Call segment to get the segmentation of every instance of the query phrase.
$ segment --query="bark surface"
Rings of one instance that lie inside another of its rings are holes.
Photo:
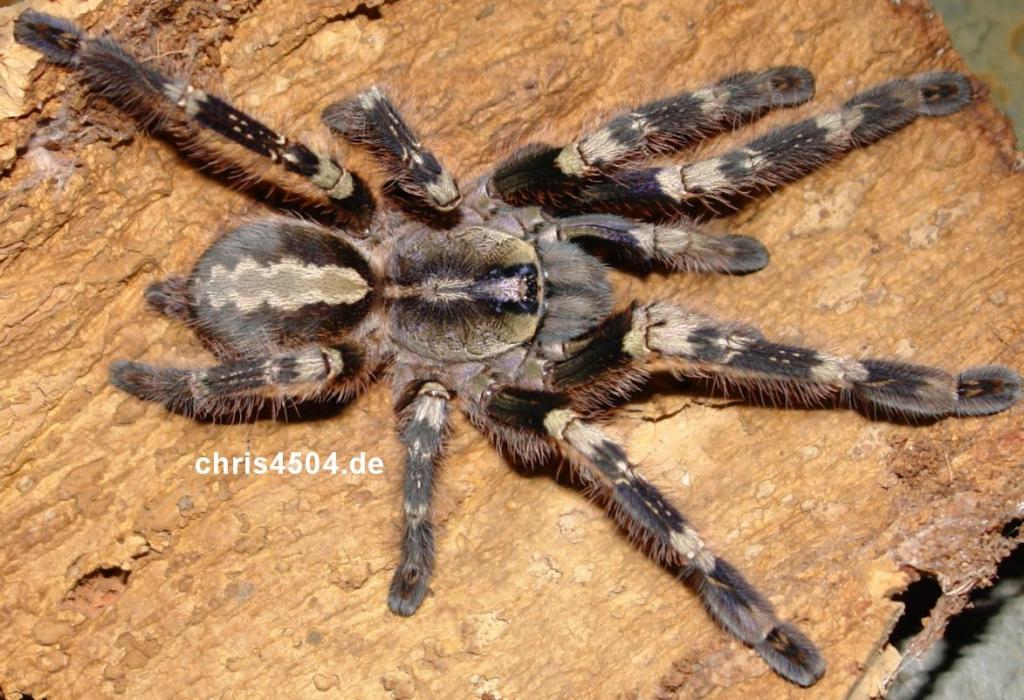
[[[110,362],[124,358],[171,364],[206,364],[211,360],[186,328],[145,311],[141,293],[156,279],[184,271],[230,222],[267,211],[258,201],[195,169],[166,142],[144,136],[119,112],[84,95],[69,74],[10,41],[13,18],[28,4],[73,18],[94,33],[109,27],[144,56],[177,57],[195,75],[286,133],[322,133],[316,118],[326,104],[376,82],[387,84],[423,137],[464,183],[526,140],[565,141],[619,107],[702,84],[733,71],[783,64],[807,65],[818,78],[818,95],[811,106],[774,115],[737,139],[830,106],[874,82],[927,69],[965,70],[934,13],[923,2],[816,3],[548,1],[226,2],[93,0],[18,4],[0,9],[4,88],[0,96],[0,687],[7,697],[212,696],[235,690],[247,696],[434,697],[839,697],[849,690],[870,696],[900,660],[885,641],[903,606],[891,598],[921,574],[935,577],[945,591],[916,644],[925,647],[1011,547],[1001,528],[1022,515],[1024,434],[1020,407],[992,419],[948,420],[916,427],[869,420],[853,411],[786,410],[712,398],[663,381],[622,410],[608,427],[705,536],[823,648],[830,670],[815,688],[802,692],[774,676],[758,657],[714,626],[690,591],[635,549],[595,503],[546,474],[514,469],[460,419],[440,481],[436,571],[426,603],[412,619],[391,616],[384,603],[397,552],[402,465],[386,386],[378,385],[336,414],[306,421],[225,425],[193,422],[115,391],[105,380]],[[955,116],[922,121],[715,224],[716,229],[758,236],[773,253],[769,268],[745,278],[615,274],[617,300],[666,298],[754,324],[773,337],[860,355],[888,356],[952,369],[991,362],[1024,369],[1024,176],[1008,123],[985,98]],[[381,457],[384,476],[201,476],[192,468],[196,457],[300,451]],[[728,136],[701,149],[705,153],[737,140]]]

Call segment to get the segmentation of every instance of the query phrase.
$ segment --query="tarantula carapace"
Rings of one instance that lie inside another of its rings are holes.
[[[403,545],[387,603],[393,612],[410,616],[424,599],[434,563],[430,500],[452,408],[457,406],[494,441],[525,461],[560,453],[640,546],[691,582],[713,618],[788,680],[807,687],[822,676],[826,664],[814,646],[797,628],[777,618],[770,604],[731,566],[714,554],[673,504],[654,487],[594,421],[645,378],[645,368],[656,359],[683,375],[712,377],[760,386],[810,401],[839,398],[879,412],[914,417],[987,414],[1004,410],[1019,398],[1021,381],[1013,371],[997,366],[974,367],[959,374],[889,360],[857,359],[772,342],[750,326],[723,322],[664,301],[615,307],[603,264],[580,244],[596,244],[618,261],[705,272],[748,273],[764,267],[769,259],[763,245],[748,236],[708,234],[693,223],[715,207],[800,177],[846,151],[868,145],[926,115],[949,115],[971,102],[971,86],[959,73],[936,72],[892,80],[854,96],[836,110],[772,131],[726,154],[682,165],[642,169],[643,160],[677,153],[707,136],[749,122],[771,109],[802,104],[813,96],[813,77],[801,67],[779,67],[734,75],[707,87],[642,105],[564,147],[526,146],[461,194],[455,180],[420,143],[381,90],[374,88],[325,109],[322,120],[332,131],[369,149],[387,170],[386,207],[378,207],[365,184],[335,160],[281,135],[217,97],[137,60],[108,38],[90,38],[68,21],[27,10],[16,22],[16,39],[77,72],[89,89],[201,155],[211,153],[266,178],[265,165],[303,184],[305,195],[350,214],[345,228],[285,217],[261,219],[230,231],[206,250],[190,275],[152,284],[146,300],[158,311],[191,324],[221,362],[205,368],[160,368],[125,360],[112,366],[111,382],[128,393],[194,416],[229,416],[263,404],[356,393],[384,368],[391,379],[406,458]]]

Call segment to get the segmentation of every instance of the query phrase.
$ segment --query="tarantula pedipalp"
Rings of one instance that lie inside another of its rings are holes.
[[[139,62],[109,39],[86,37],[71,23],[29,11],[17,21],[17,39],[81,73],[87,87],[194,148],[215,150],[245,166],[262,159],[304,179],[311,197],[357,212],[366,225],[341,229],[278,216],[231,230],[204,253],[191,274],[152,285],[146,297],[155,309],[191,324],[221,362],[203,369],[158,368],[134,362],[115,363],[110,376],[118,388],[190,415],[230,415],[263,402],[354,393],[388,364],[407,453],[402,554],[387,602],[395,613],[411,615],[424,599],[433,565],[432,488],[453,403],[494,440],[526,460],[554,451],[564,455],[584,482],[605,496],[619,522],[657,559],[688,574],[712,616],[790,681],[809,686],[824,673],[824,660],[802,633],[776,617],[771,607],[736,570],[712,553],[676,508],[636,470],[622,449],[595,424],[610,398],[642,382],[647,363],[663,359],[678,371],[764,385],[813,399],[841,393],[876,410],[916,416],[971,415],[1004,410],[1020,395],[1019,378],[1005,367],[974,367],[955,377],[937,369],[880,360],[858,360],[772,342],[750,327],[723,323],[665,302],[635,303],[616,311],[602,263],[576,244],[601,241],[644,263],[717,272],[752,272],[768,263],[765,248],[751,237],[708,235],[686,218],[703,207],[795,179],[849,149],[865,146],[925,115],[949,114],[970,102],[970,86],[961,75],[937,72],[889,82],[855,96],[837,110],[770,132],[741,148],[693,164],[647,169],[636,167],[652,155],[671,155],[711,133],[811,98],[814,80],[806,70],[788,67],[738,74],[700,90],[644,105],[564,147],[534,146],[521,150],[461,195],[454,179],[420,143],[382,92],[374,88],[324,111],[325,124],[351,142],[367,146],[388,169],[395,207],[376,209],[365,184],[333,159],[284,137],[219,98]]]

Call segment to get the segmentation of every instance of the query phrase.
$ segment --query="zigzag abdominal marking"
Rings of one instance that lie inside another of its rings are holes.
[[[153,283],[145,294],[150,308],[190,325],[217,358],[208,368],[168,368],[121,360],[111,367],[110,382],[127,393],[194,417],[224,417],[310,398],[350,398],[387,369],[396,407],[399,439],[406,451],[402,546],[387,602],[393,613],[411,616],[423,602],[434,566],[433,486],[455,409],[520,460],[559,454],[640,546],[661,564],[683,573],[717,624],[761,655],[776,673],[801,686],[813,685],[825,672],[825,660],[804,633],[778,617],[765,597],[721,557],[597,422],[644,380],[655,362],[681,375],[718,378],[812,401],[839,400],[882,413],[918,418],[983,415],[1003,411],[1020,399],[1019,375],[1001,366],[971,367],[958,374],[891,360],[861,359],[774,342],[747,325],[723,322],[666,301],[615,303],[604,263],[579,245],[596,243],[641,266],[703,272],[750,273],[768,264],[767,249],[752,237],[704,232],[693,216],[790,182],[854,149],[869,145],[925,116],[949,115],[971,104],[971,86],[959,73],[936,72],[895,79],[855,95],[837,109],[769,132],[732,151],[694,162],[644,168],[650,158],[675,156],[709,136],[812,99],[815,81],[806,69],[786,66],[736,74],[714,84],[636,107],[568,144],[526,146],[464,190],[416,136],[383,91],[375,87],[326,108],[321,116],[329,130],[370,151],[383,165],[389,184],[379,202],[339,160],[289,138],[218,97],[141,62],[111,39],[88,37],[66,20],[27,10],[17,20],[15,38],[76,73],[87,88],[187,147],[218,155],[258,179],[283,175],[284,184],[357,222],[344,229],[277,215],[230,230],[204,252],[188,275]]]

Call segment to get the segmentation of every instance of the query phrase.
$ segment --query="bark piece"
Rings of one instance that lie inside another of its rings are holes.
[[[336,689],[351,697],[543,697],[592,696],[838,697],[865,675],[882,680],[896,659],[882,647],[901,606],[890,599],[919,571],[937,577],[946,593],[921,636],[933,638],[1010,547],[999,528],[1021,512],[1022,412],[916,427],[871,422],[853,412],[787,411],[652,390],[621,413],[609,428],[712,542],[823,648],[830,671],[811,691],[793,689],[711,623],[692,593],[636,551],[603,513],[574,490],[516,472],[460,419],[441,481],[437,569],[426,604],[409,620],[389,615],[383,602],[397,555],[401,462],[386,387],[379,386],[335,416],[303,423],[197,424],[119,393],[105,383],[108,364],[122,358],[179,364],[208,360],[186,329],[144,311],[142,292],[155,279],[186,270],[220,230],[261,205],[192,168],[166,143],[142,136],[115,111],[86,99],[63,69],[45,67],[8,39],[19,6],[0,10],[5,62],[0,215],[0,474],[0,620],[0,689],[37,696],[219,694],[231,689],[265,697]],[[107,26],[152,54],[178,52],[199,79],[221,84],[238,105],[295,134],[319,131],[317,115],[326,104],[375,82],[387,84],[431,148],[465,183],[524,140],[566,141],[613,110],[742,70],[785,64],[805,65],[818,77],[818,95],[811,105],[710,145],[708,151],[836,103],[871,83],[923,70],[963,68],[933,12],[922,2],[847,4],[530,2],[191,2],[36,3],[96,31]],[[619,298],[670,298],[754,324],[778,338],[956,368],[991,362],[1024,368],[1021,166],[1006,119],[984,99],[953,117],[925,121],[741,211],[715,227],[760,238],[773,253],[769,268],[748,277],[615,276]],[[384,477],[209,477],[192,469],[197,456],[271,455],[294,450],[382,457]]]

